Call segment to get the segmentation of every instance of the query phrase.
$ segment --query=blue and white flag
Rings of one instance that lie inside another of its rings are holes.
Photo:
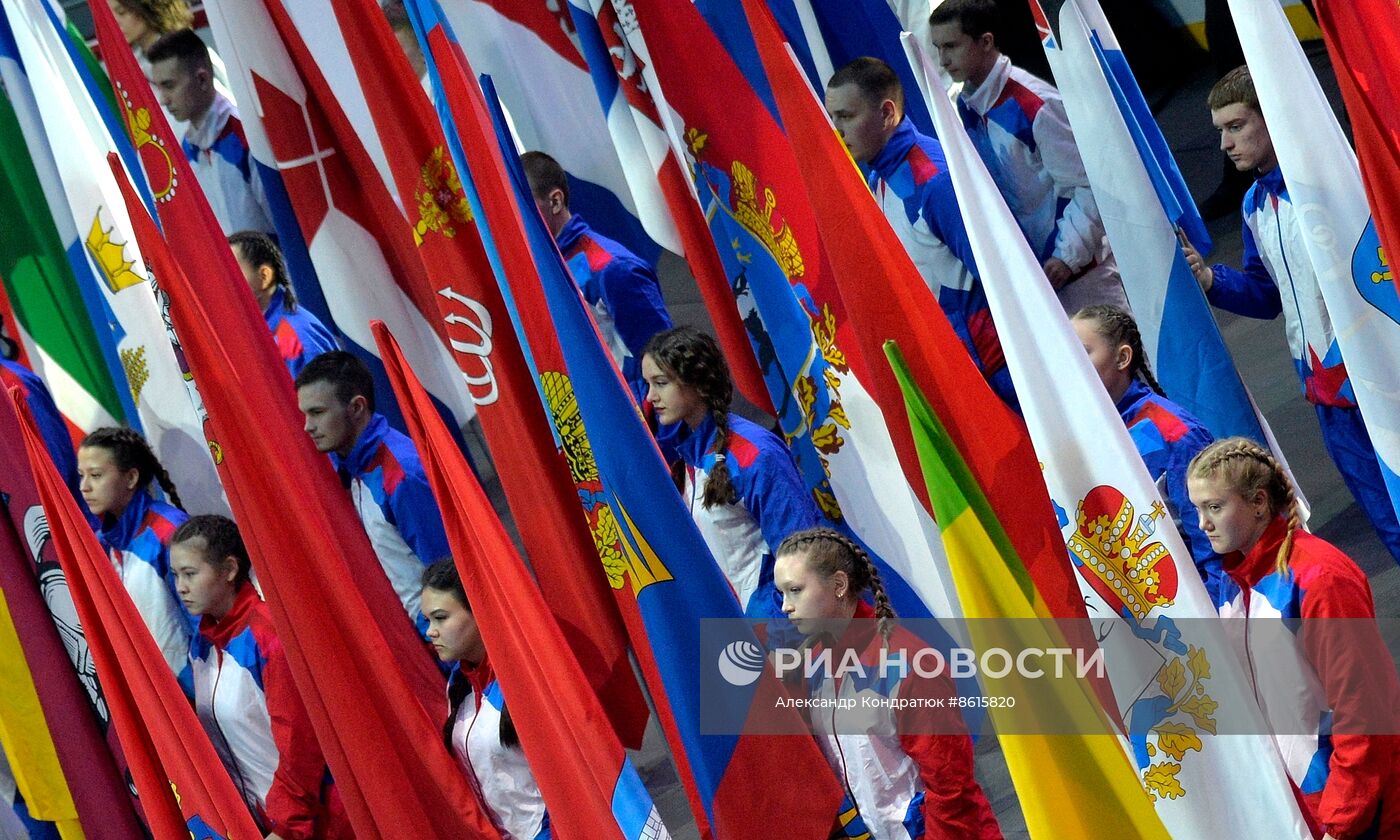
[[[1400,302],[1392,283],[1381,282],[1391,276],[1369,208],[1357,160],[1284,13],[1275,0],[1230,0],[1230,7],[1293,206],[1297,208],[1309,260],[1316,275],[1358,406],[1366,423],[1393,504],[1400,512]]]
[[[993,315],[1052,500],[1065,512],[1062,527],[1104,658],[1138,773],[1164,824],[1175,838],[1268,837],[1278,840],[1311,836],[1272,738],[1266,734],[1217,735],[1219,731],[1264,733],[1265,725],[1235,655],[1219,622],[1182,620],[1214,618],[1215,612],[1189,553],[1109,397],[1002,196],[962,127],[953,105],[940,95],[928,95],[934,68],[915,42],[905,37],[912,64],[923,69],[925,89]],[[1219,791],[1248,792],[1248,805]]]

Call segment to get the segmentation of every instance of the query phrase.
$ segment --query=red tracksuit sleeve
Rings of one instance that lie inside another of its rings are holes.
[[[974,757],[972,740],[965,732],[961,715],[957,709],[945,707],[936,709],[906,709],[900,713],[897,724],[901,749],[916,763],[924,789],[924,840],[1001,840],[1002,836],[991,807],[974,775]],[[909,686],[908,697],[943,698],[945,703],[957,693],[947,679],[915,679]]]
[[[271,721],[272,735],[278,750],[279,760],[266,800],[266,814],[270,831],[287,840],[309,840],[317,835],[316,819],[321,810],[320,794],[326,771],[325,762],[309,717],[294,684],[285,653],[278,641],[267,652],[263,675],[264,693]]]
[[[1340,570],[1321,569],[1313,580],[1304,582],[1305,596],[1302,603],[1303,639],[1306,655],[1317,672],[1333,715],[1332,751],[1327,782],[1322,792],[1307,797],[1328,833],[1340,840],[1350,840],[1365,831],[1372,823],[1382,799],[1395,793],[1387,790],[1395,776],[1395,738],[1364,734],[1375,717],[1374,704],[1400,699],[1395,673],[1374,621],[1373,599],[1368,583],[1358,568]],[[1312,619],[1345,620],[1308,622]]]

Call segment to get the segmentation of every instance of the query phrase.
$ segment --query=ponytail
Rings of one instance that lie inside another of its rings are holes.
[[[137,491],[146,490],[154,479],[165,494],[170,504],[183,510],[183,506],[173,481],[145,439],[139,432],[127,427],[105,427],[96,430],[86,436],[78,448],[100,448],[109,452],[117,468],[122,471],[134,469],[138,471]]]
[[[1206,480],[1220,477],[1231,490],[1248,499],[1261,491],[1265,493],[1272,516],[1283,515],[1287,523],[1287,532],[1280,546],[1276,560],[1276,569],[1281,576],[1289,573],[1289,560],[1296,530],[1301,526],[1301,519],[1293,485],[1279,463],[1269,451],[1250,439],[1236,436],[1215,442],[1200,451],[1188,465],[1188,477]]]

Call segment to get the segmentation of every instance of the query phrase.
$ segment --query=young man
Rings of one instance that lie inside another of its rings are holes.
[[[281,251],[271,237],[258,231],[240,231],[227,238],[237,262],[255,298],[282,357],[294,379],[310,360],[323,353],[338,349],[336,339],[314,314],[300,306],[287,274]]]
[[[652,336],[674,326],[662,296],[658,279],[650,266],[619,243],[595,232],[583,219],[569,209],[569,188],[565,171],[555,159],[541,152],[531,151],[522,155],[521,159],[535,202],[593,313],[604,340],[614,360],[640,400],[647,390],[640,369],[642,350]]]
[[[275,231],[236,109],[232,103],[215,89],[213,66],[207,46],[192,30],[184,29],[163,36],[145,53],[151,64],[151,80],[157,91],[162,105],[174,119],[190,123],[181,145],[220,224],[226,234],[242,230]]]
[[[994,0],[946,0],[930,15],[930,35],[943,68],[954,81],[964,83],[957,102],[963,123],[1067,312],[1072,313],[1088,305],[1110,304],[1126,310],[1127,302],[1060,94],[1052,85],[1015,66],[1000,51],[993,31],[1001,15]]]
[[[825,106],[854,159],[865,168],[869,184],[880,207],[958,335],[995,392],[1013,408],[1018,406],[995,326],[990,313],[951,180],[937,139],[921,135],[904,115],[904,92],[895,70],[878,58],[860,57],[839,69],[827,83]]]
[[[298,405],[305,418],[305,429],[319,451],[328,453],[341,479],[349,491],[364,528],[388,578],[410,618],[424,631],[427,625],[419,610],[420,581],[424,568],[438,558],[451,555],[441,516],[412,439],[390,427],[384,416],[375,412],[374,384],[369,369],[353,355],[339,350],[324,353],[311,360],[295,379]]]
[[[1357,404],[1318,281],[1306,251],[1302,223],[1291,201],[1247,66],[1241,66],[1223,77],[1211,91],[1208,100],[1213,122],[1220,132],[1222,150],[1240,171],[1255,172],[1255,182],[1244,197],[1242,234],[1245,262],[1242,270],[1219,264],[1208,267],[1195,249],[1185,245],[1188,262],[1211,304],[1246,317],[1272,319],[1283,313],[1289,346],[1308,401],[1314,404],[1327,449],[1347,485],[1396,560],[1400,563],[1400,528],[1370,439]]]

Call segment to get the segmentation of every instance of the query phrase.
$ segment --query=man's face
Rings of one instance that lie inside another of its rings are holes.
[[[884,147],[898,122],[896,108],[892,100],[877,102],[863,93],[859,86],[852,83],[827,88],[825,106],[834,124],[856,162],[869,163]]]
[[[954,82],[967,82],[974,86],[980,85],[990,72],[999,54],[989,33],[975,39],[966,33],[958,22],[951,22],[930,27],[930,38],[932,45],[937,51],[940,65]]]
[[[1260,110],[1243,103],[1234,103],[1212,111],[1212,121],[1219,131],[1221,139],[1220,147],[1240,171],[1270,171],[1278,164],[1269,131]]]
[[[212,84],[207,71],[203,69],[191,70],[176,57],[152,63],[151,72],[151,81],[156,88],[162,105],[175,120],[183,122],[191,121],[203,115],[212,101]]]
[[[298,406],[304,416],[304,429],[320,453],[334,452],[342,456],[348,454],[358,436],[353,416],[358,396],[349,403],[341,402],[332,383],[324,380],[307,384],[297,390]]]

